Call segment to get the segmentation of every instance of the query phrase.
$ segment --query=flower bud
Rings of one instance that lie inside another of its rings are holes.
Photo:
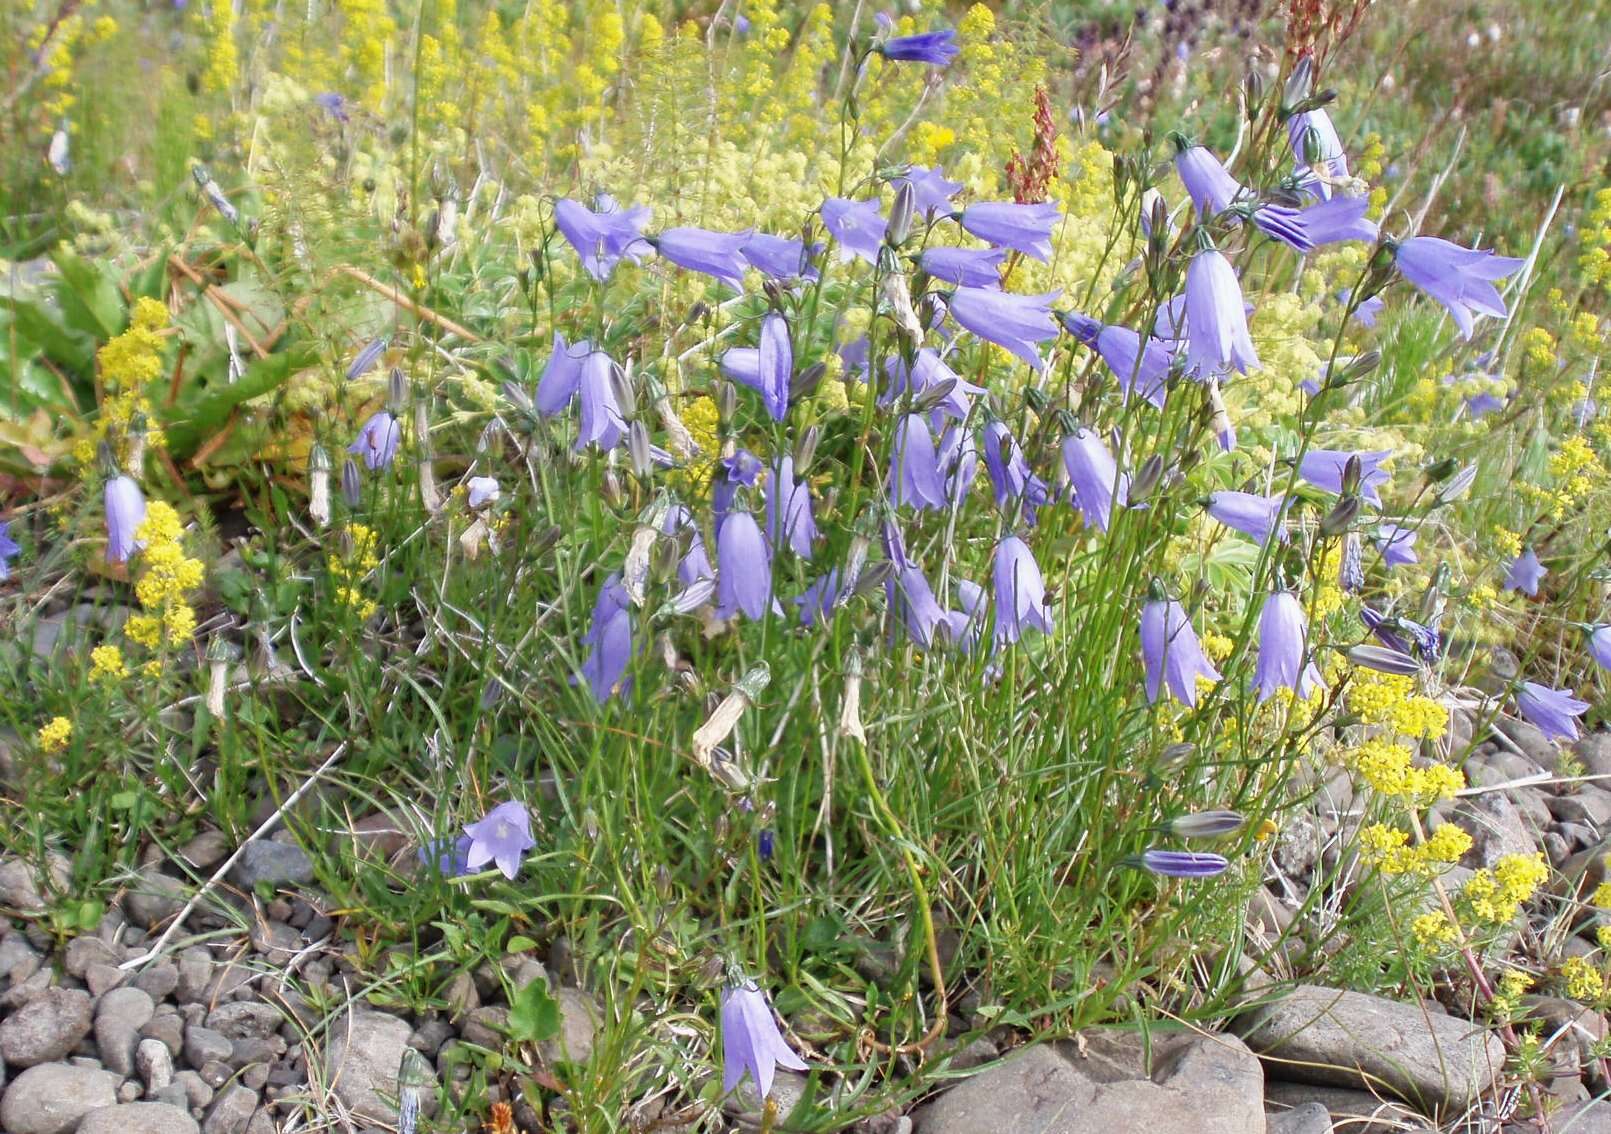
[[[815,393],[827,371],[826,363],[819,362],[797,372],[792,377],[790,387],[790,402],[798,401]]]
[[[653,464],[650,439],[647,429],[641,420],[631,420],[628,429],[628,449],[634,473],[641,479],[647,479],[653,474]]]
[[[1174,771],[1187,763],[1197,755],[1197,746],[1190,743],[1182,742],[1169,745],[1163,749],[1153,763],[1155,769],[1160,772]]]
[[[897,188],[885,232],[885,240],[890,246],[898,248],[906,241],[910,233],[915,205],[915,190],[910,179],[902,181]]]
[[[1440,504],[1448,504],[1465,496],[1472,486],[1478,470],[1475,464],[1465,466],[1439,490],[1436,501]]]
[[[535,417],[536,413],[534,404],[530,396],[522,386],[516,382],[507,380],[502,383],[502,392],[504,397],[514,408],[527,417]]]
[[[1313,79],[1313,63],[1312,56],[1306,54],[1300,57],[1286,82],[1283,93],[1283,101],[1286,107],[1294,107],[1308,97],[1312,89]]]
[[[797,441],[793,452],[796,476],[803,476],[807,473],[823,434],[820,425],[812,424],[803,431]]]
[[[1320,532],[1326,536],[1333,536],[1347,530],[1357,517],[1361,509],[1361,498],[1351,495],[1342,497],[1332,509],[1321,520],[1319,526]]]
[[[318,528],[324,528],[330,521],[330,483],[331,463],[328,452],[316,441],[310,451],[309,460],[310,492],[309,513]]]
[[[736,411],[738,397],[736,387],[732,382],[723,382],[719,387],[717,400],[719,419],[725,423],[731,421]]]
[[[362,500],[362,482],[357,463],[350,457],[344,461],[341,479],[341,488],[344,500],[349,508],[354,509],[358,508]]]
[[[1159,454],[1153,454],[1143,461],[1132,478],[1127,498],[1132,504],[1141,502],[1152,493],[1160,481],[1164,467],[1163,459]]]
[[[622,416],[630,419],[636,415],[636,400],[632,382],[624,368],[612,364],[609,372],[611,388]]]
[[[403,370],[399,367],[394,366],[390,370],[388,377],[388,410],[395,416],[400,416],[407,402],[408,394],[408,383]]]
[[[1392,649],[1366,644],[1361,644],[1348,649],[1346,656],[1350,663],[1379,672],[1401,676],[1414,676],[1421,671],[1421,664],[1408,655]]]
[[[1174,817],[1164,827],[1172,834],[1181,838],[1217,838],[1233,833],[1244,825],[1245,819],[1240,813],[1232,810],[1212,810]]]

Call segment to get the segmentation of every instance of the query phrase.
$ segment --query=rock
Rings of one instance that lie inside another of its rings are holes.
[[[207,1027],[233,1040],[248,1037],[263,1037],[275,1032],[283,1021],[283,1014],[275,1006],[257,1001],[234,1001],[220,1006],[208,1014],[206,1021]]]
[[[244,1134],[250,1121],[258,1106],[258,1096],[253,1090],[241,1085],[234,1085],[219,1093],[208,1110],[201,1129],[204,1134]]]
[[[43,963],[43,955],[31,945],[23,933],[11,933],[0,939],[0,978],[12,985],[22,984],[39,971]]]
[[[1608,1031],[1606,1019],[1592,1010],[1565,998],[1548,996],[1523,996],[1521,1003],[1526,1019],[1540,1021],[1543,1025],[1542,1035],[1554,1038],[1548,1049],[1555,1058],[1564,1062],[1569,1069],[1595,1070],[1597,1064],[1593,1052],[1604,1040]]]
[[[740,1128],[747,1131],[766,1129],[763,1123],[763,1102],[751,1077],[746,1076],[741,1085],[723,1099],[722,1110],[736,1121]],[[779,1119],[786,1119],[804,1096],[808,1075],[780,1068],[776,1070],[769,1097]],[[774,1123],[769,1129],[776,1130],[783,1123]]]
[[[63,966],[68,974],[82,980],[90,964],[98,962],[115,966],[121,961],[121,957],[111,945],[96,936],[87,936],[69,940],[64,953]]]
[[[78,1128],[77,1134],[197,1134],[198,1124],[185,1110],[164,1103],[147,1101],[131,1103],[96,1110],[89,1113]]]
[[[1584,785],[1572,794],[1550,797],[1549,806],[1555,817],[1563,823],[1579,823],[1597,831],[1604,830],[1611,818],[1611,792],[1591,785]]]
[[[7,989],[0,997],[0,1009],[14,1011],[38,999],[51,990],[54,975],[50,969],[40,969],[25,980]]]
[[[126,1078],[134,1072],[134,1057],[139,1031],[154,1015],[154,1004],[150,996],[138,988],[117,988],[101,997],[95,1011],[94,1032],[100,1057],[107,1068]]]
[[[239,1069],[255,1064],[269,1064],[283,1054],[286,1046],[284,1040],[277,1035],[264,1038],[250,1037],[235,1040],[232,1045],[228,1061],[232,1067]]]
[[[97,999],[107,992],[120,986],[125,982],[127,974],[116,966],[99,962],[90,964],[85,974],[85,982],[93,998]]]
[[[1254,1134],[1265,1129],[1262,1073],[1257,1059],[1233,1035],[1153,1034],[1149,1074],[1142,1038],[1137,1033],[1116,1029],[1100,1029],[1081,1034],[1081,1043],[1062,1041],[1026,1047],[921,1107],[914,1116],[917,1130],[924,1134],[1105,1134],[1121,1130],[1154,1131],[1178,1130],[1186,1116],[1193,1134]]]
[[[182,1050],[184,1021],[178,1014],[171,1011],[159,1012],[139,1030],[141,1037],[155,1039],[161,1042],[167,1049],[171,1055],[177,1056]]]
[[[1592,775],[1611,777],[1611,732],[1602,731],[1583,735],[1576,743],[1574,751],[1585,772]]]
[[[1571,845],[1559,834],[1552,831],[1545,834],[1540,842],[1550,864],[1557,868],[1563,865],[1569,858],[1572,852]]]
[[[562,987],[554,991],[561,1015],[560,1035],[541,1044],[542,1057],[550,1062],[568,1061],[585,1064],[592,1056],[595,1036],[599,1026],[600,1012],[596,1002],[586,993],[574,988]]]
[[[471,973],[460,969],[443,989],[442,996],[450,1016],[453,1020],[460,1020],[469,1013],[480,1007],[480,997]]]
[[[174,1085],[182,1090],[186,1098],[188,1106],[193,1109],[202,1109],[209,1105],[214,1096],[214,1089],[195,1070],[181,1070],[174,1074]]]
[[[0,1022],[0,1059],[10,1066],[25,1068],[62,1059],[89,1033],[92,1025],[91,997],[83,991],[51,987]]]
[[[122,1082],[118,1088],[116,1095],[118,1103],[132,1103],[142,1098],[144,1091],[140,1083],[133,1079],[129,1079]]]
[[[195,1068],[200,1068],[210,1061],[216,1060],[220,1061],[227,1060],[231,1053],[233,1045],[230,1038],[210,1028],[199,1026],[185,1027],[183,1051],[186,1063]]]
[[[337,832],[332,841],[332,853],[339,855],[354,853],[361,859],[370,858],[391,859],[405,849],[414,840],[410,830],[400,819],[386,812],[375,812],[358,819],[349,832]]]
[[[178,858],[199,871],[212,869],[226,857],[230,849],[230,841],[222,832],[213,828],[207,828],[200,832],[180,848],[178,854]]]
[[[398,1071],[412,1030],[405,1020],[383,1013],[365,1010],[350,1011],[332,1023],[327,1039],[325,1057],[325,1072],[337,1095],[356,1117],[370,1121],[395,1122],[396,1116],[395,1101],[398,1089]]]
[[[1515,804],[1502,793],[1490,792],[1464,799],[1455,810],[1454,818],[1473,838],[1473,847],[1462,860],[1460,864],[1474,870],[1490,867],[1500,858],[1509,854],[1530,855],[1539,849]]]
[[[224,1061],[215,1059],[207,1061],[200,1069],[199,1074],[203,1082],[215,1090],[220,1089],[233,1078],[234,1070]]]
[[[1324,1105],[1317,1101],[1309,1101],[1291,1109],[1267,1115],[1267,1134],[1332,1134],[1333,1130],[1331,1115]]]
[[[196,1003],[202,1001],[213,978],[214,962],[210,954],[203,946],[191,946],[180,952],[177,965],[178,978],[175,993],[176,1000],[181,1004]]]
[[[466,1042],[494,1050],[499,1049],[503,1042],[508,1019],[508,1009],[501,1006],[487,1006],[473,1010],[467,1014],[460,1031],[461,1037]]]
[[[1601,1100],[1590,1100],[1569,1105],[1550,1115],[1551,1129],[1559,1134],[1611,1134],[1611,1103]],[[1503,1129],[1505,1134],[1532,1134],[1537,1128],[1532,1122],[1506,1125]]]
[[[124,909],[133,923],[143,928],[149,929],[159,925],[176,915],[183,906],[187,891],[185,884],[178,879],[161,872],[157,865],[145,866],[131,881],[124,899]]]
[[[271,920],[254,920],[250,928],[249,937],[253,948],[273,964],[283,965],[302,948],[304,942],[300,933],[285,923]]]
[[[1495,730],[1511,741],[1526,757],[1544,770],[1556,772],[1561,750],[1536,726],[1525,720],[1500,715],[1494,723]]]
[[[8,907],[24,914],[42,913],[48,908],[43,892],[44,884],[37,868],[19,859],[0,860],[0,906]],[[54,852],[47,855],[47,865],[53,889],[63,889],[70,879],[70,866],[64,858]]]
[[[149,1094],[172,1084],[174,1071],[171,1054],[165,1044],[156,1039],[146,1038],[138,1043],[134,1057],[135,1068]]]
[[[24,1070],[9,1086],[0,1100],[0,1128],[11,1134],[68,1134],[76,1128],[83,1116],[94,1109],[115,1105],[119,1077],[105,1070],[79,1067],[58,1063],[43,1063]]]
[[[1367,1089],[1378,1084],[1429,1108],[1461,1112],[1490,1084],[1505,1062],[1504,1048],[1498,1037],[1469,1022],[1378,997],[1313,985],[1298,985],[1280,999],[1245,1015],[1237,1023],[1250,1048],[1267,1058],[1273,1073],[1310,1083]]]
[[[1331,1122],[1324,1129],[1335,1129],[1338,1134],[1411,1134],[1416,1131],[1430,1134],[1434,1129],[1430,1121],[1403,1104],[1378,1098],[1365,1091],[1278,1081],[1267,1084],[1266,1102],[1297,1110],[1315,1103],[1328,1113]],[[1276,1129],[1272,1120],[1271,1131]]]
[[[155,1001],[159,1002],[174,994],[178,984],[178,967],[171,961],[164,959],[152,964],[138,973],[134,981],[134,986],[144,991]]]
[[[258,840],[247,845],[230,871],[229,878],[238,886],[245,890],[251,890],[261,883],[276,887],[306,884],[313,879],[313,863],[299,846],[272,840]]]

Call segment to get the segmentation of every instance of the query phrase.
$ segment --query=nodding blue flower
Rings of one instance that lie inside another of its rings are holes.
[[[1298,167],[1305,172],[1300,184],[1305,190],[1322,199],[1330,198],[1332,184],[1348,177],[1348,164],[1340,137],[1327,111],[1322,107],[1292,115],[1288,122],[1288,137]]]
[[[912,35],[892,37],[878,45],[877,50],[886,58],[893,61],[918,62],[942,67],[948,65],[961,50],[955,42],[955,32],[951,29],[942,29]]]
[[[756,486],[765,467],[762,461],[747,449],[738,448],[730,455],[720,460],[721,473],[713,478],[712,491],[713,530],[719,535],[722,526],[736,498],[740,487],[752,488]]]
[[[751,619],[762,619],[770,608],[772,578],[770,550],[753,516],[748,511],[734,511],[728,515],[717,534],[717,584],[716,593],[718,617],[725,619],[741,612]]]
[[[1267,235],[1305,254],[1313,250],[1318,242],[1313,239],[1308,228],[1308,219],[1305,212],[1279,205],[1264,203],[1251,207],[1248,214],[1253,224]]]
[[[469,508],[477,509],[490,502],[497,500],[501,492],[499,484],[495,478],[487,476],[470,477],[466,482],[466,502]]]
[[[20,547],[12,537],[10,533],[8,521],[0,521],[0,581],[4,581],[10,578],[10,560],[20,553]]]
[[[354,441],[345,449],[348,453],[362,457],[365,465],[371,472],[388,467],[392,464],[401,439],[401,426],[389,411],[382,410],[375,413],[363,425]]]
[[[562,199],[555,204],[555,219],[557,227],[579,256],[584,269],[596,280],[606,281],[623,258],[638,263],[653,252],[652,247],[642,233],[651,216],[651,210],[643,205],[622,211],[606,196],[599,202],[605,207],[597,213],[575,200]]]
[[[891,503],[896,507],[910,505],[920,510],[943,508],[947,502],[946,487],[933,435],[928,422],[922,414],[908,414],[897,424],[889,472],[889,487]]]
[[[1373,296],[1361,301],[1355,308],[1355,316],[1361,324],[1369,328],[1375,326],[1376,318],[1385,305],[1385,301],[1380,296]]]
[[[767,314],[762,320],[758,348],[734,348],[724,353],[720,361],[720,368],[727,377],[754,390],[761,395],[764,406],[775,421],[782,421],[787,417],[793,370],[793,352],[787,319],[776,311]]]
[[[1267,598],[1259,623],[1259,641],[1254,680],[1260,702],[1266,701],[1280,688],[1291,689],[1298,698],[1306,699],[1312,689],[1321,684],[1319,671],[1312,661],[1307,660],[1307,624],[1302,605],[1295,595],[1287,591],[1277,591]]]
[[[769,278],[781,281],[795,279],[816,280],[820,274],[811,261],[822,251],[822,244],[814,243],[808,250],[803,241],[757,232],[749,236],[739,250],[750,265]]]
[[[103,494],[107,540],[106,560],[115,564],[125,562],[144,544],[136,538],[136,530],[146,517],[146,503],[138,484],[124,473],[107,480]]]
[[[1217,250],[1205,249],[1194,256],[1187,270],[1185,309],[1188,373],[1207,375],[1233,368],[1244,374],[1261,366],[1248,330],[1243,296],[1232,266]]]
[[[877,200],[859,202],[835,197],[826,200],[820,208],[820,214],[826,229],[840,245],[840,259],[846,261],[857,257],[871,264],[876,262],[885,237],[887,222],[881,213]]]
[[[1389,568],[1404,565],[1418,564],[1419,560],[1415,547],[1419,531],[1391,524],[1380,525],[1372,538],[1382,555],[1384,565]]]
[[[955,503],[965,498],[977,476],[979,461],[978,453],[972,432],[957,424],[952,424],[945,429],[937,450],[937,463],[944,477],[947,503]]]
[[[465,826],[465,833],[471,840],[466,857],[467,870],[479,870],[491,861],[510,880],[516,878],[524,852],[536,845],[530,827],[530,817],[525,805],[517,801],[509,801],[494,807],[481,821]]]
[[[919,265],[923,271],[937,279],[963,286],[1000,289],[1000,266],[1008,254],[1004,248],[982,249],[937,246],[926,248],[919,258]]]
[[[1204,146],[1191,146],[1180,150],[1174,159],[1176,170],[1200,218],[1206,219],[1227,209],[1246,190]]]
[[[1046,634],[1052,634],[1051,612],[1046,602],[1043,576],[1028,546],[1017,535],[1008,535],[1001,540],[994,552],[992,576],[995,608],[994,638],[999,643],[1017,642],[1026,628],[1037,629]]]
[[[812,546],[818,534],[812,513],[809,483],[796,479],[793,457],[785,453],[773,465],[766,495],[767,523],[767,538],[774,551],[787,544],[801,559],[809,560],[812,555]]]
[[[947,612],[940,606],[925,575],[919,566],[908,558],[901,535],[892,524],[885,523],[883,541],[886,554],[894,568],[886,584],[886,596],[890,611],[900,622],[912,640],[925,650],[933,647],[937,628],[948,633],[950,626]]]
[[[1509,564],[1504,585],[1505,589],[1522,593],[1530,597],[1536,597],[1542,579],[1548,572],[1532,547],[1527,548]]]
[[[753,237],[753,232],[721,233],[690,226],[669,228],[653,239],[652,244],[663,258],[682,268],[708,275],[739,291],[743,291],[743,277],[748,265],[742,249]]]
[[[622,583],[620,573],[612,573],[604,582],[594,607],[590,626],[582,641],[589,651],[581,667],[581,675],[599,704],[603,704],[622,687],[622,680],[633,652],[632,635],[631,599]]]
[[[1395,262],[1399,272],[1410,284],[1446,308],[1467,341],[1474,335],[1474,314],[1481,313],[1503,318],[1508,312],[1493,282],[1516,272],[1526,262],[1520,258],[1499,256],[1489,251],[1466,249],[1440,238],[1417,236],[1398,243],[1395,252]]]
[[[879,398],[880,404],[889,404],[908,392],[915,399],[919,399],[940,384],[950,382],[949,391],[934,408],[940,413],[958,420],[965,420],[971,408],[971,398],[984,392],[983,388],[968,382],[949,367],[933,349],[925,347],[919,349],[909,369],[904,358],[893,354],[885,359],[885,370],[888,381]]]
[[[1061,312],[1058,318],[1076,339],[1095,350],[1118,380],[1121,392],[1126,401],[1133,390],[1156,408],[1163,408],[1170,362],[1168,348],[1157,338],[1149,337],[1143,349],[1139,333],[1127,327],[1116,325],[1106,325],[1076,312]]]
[[[341,94],[334,92],[322,92],[313,96],[312,101],[334,119],[339,122],[346,123],[350,120],[346,107],[346,101]]]
[[[1380,234],[1377,224],[1366,216],[1369,205],[1369,198],[1338,195],[1305,208],[1299,213],[1306,237],[1314,247],[1347,241],[1375,242]],[[1371,320],[1382,303],[1378,298],[1371,313]],[[1367,299],[1355,313],[1363,312]]]
[[[387,348],[389,341],[386,337],[381,337],[365,345],[353,359],[346,372],[346,379],[351,380],[359,378],[373,368]]]
[[[1439,634],[1429,627],[1401,616],[1386,616],[1367,606],[1362,606],[1360,612],[1361,620],[1377,639],[1390,650],[1407,657],[1417,652],[1426,658],[1435,658],[1441,653],[1441,640]]]
[[[1068,474],[1073,506],[1080,511],[1085,523],[1104,532],[1108,531],[1114,506],[1127,506],[1130,480],[1128,474],[1119,473],[1116,461],[1098,434],[1082,426],[1062,442],[1063,463]]]
[[[1197,682],[1200,677],[1217,683],[1222,677],[1204,654],[1198,638],[1182,605],[1176,600],[1158,599],[1147,603],[1141,616],[1140,633],[1147,696],[1150,703],[1155,703],[1165,688],[1176,698],[1190,707],[1195,707],[1199,696]]]
[[[554,416],[566,408],[578,391],[583,360],[591,353],[591,345],[585,339],[570,347],[562,333],[556,330],[550,354],[533,401],[535,409],[544,416]]]
[[[1365,579],[1363,567],[1363,556],[1362,541],[1356,531],[1349,531],[1344,535],[1342,555],[1340,560],[1338,585],[1344,593],[1357,594],[1363,589]]]
[[[1576,740],[1580,734],[1576,719],[1591,707],[1588,703],[1574,697],[1571,690],[1560,690],[1529,681],[1523,681],[1515,693],[1516,705],[1526,719],[1537,727],[1550,739]]]
[[[723,1055],[723,1095],[730,1094],[749,1074],[760,1098],[765,1101],[771,1090],[777,1065],[796,1071],[807,1071],[807,1066],[789,1047],[777,1026],[766,998],[755,983],[747,981],[726,988],[722,996],[720,1014]]]
[[[1058,329],[1049,306],[1061,293],[1056,291],[1037,296],[1016,295],[991,289],[958,287],[947,301],[948,312],[957,323],[975,335],[1005,348],[1022,359],[1038,372],[1043,372],[1046,365],[1035,344],[1057,338]]]
[[[1392,450],[1370,451],[1344,451],[1312,449],[1305,453],[1299,464],[1299,474],[1305,481],[1327,492],[1341,494],[1346,467],[1351,459],[1358,458],[1360,465],[1359,496],[1374,507],[1382,506],[1377,487],[1390,481],[1391,475],[1380,467],[1383,461],[1392,456]]]
[[[962,188],[962,182],[947,180],[939,168],[913,165],[903,174],[891,179],[891,185],[897,188],[906,183],[912,187],[914,208],[919,214],[930,216],[951,212],[951,197]]]
[[[1602,624],[1588,629],[1588,647],[1591,655],[1599,666],[1606,669],[1611,670],[1611,624]]]
[[[1137,860],[1139,865],[1153,874],[1175,878],[1201,878],[1212,877],[1224,872],[1229,866],[1228,860],[1222,856],[1211,852],[1191,852],[1152,848],[1143,852]]]
[[[1282,518],[1287,502],[1283,496],[1267,496],[1237,491],[1217,491],[1210,494],[1207,509],[1212,518],[1225,526],[1242,533],[1262,544],[1276,533],[1281,542],[1286,542],[1287,535]]]
[[[580,416],[578,436],[574,448],[579,452],[589,444],[595,445],[602,451],[608,451],[620,445],[627,432],[627,425],[617,402],[615,382],[616,363],[603,351],[592,351],[583,360],[578,378],[578,389],[580,396]]]
[[[983,587],[969,580],[963,579],[957,581],[957,589],[961,607],[946,613],[946,633],[949,641],[965,654],[971,654],[978,646],[983,636],[988,605],[988,597]],[[992,640],[992,651],[996,643]]]
[[[1052,231],[1061,216],[1060,207],[1054,203],[979,202],[966,206],[957,217],[960,224],[966,231],[990,244],[1014,250],[1041,261],[1049,261],[1052,250],[1050,241]]]
[[[802,593],[791,600],[798,608],[801,624],[808,628],[828,619],[842,592],[840,568],[834,567],[811,583]]]
[[[689,587],[697,582],[715,580],[715,572],[710,563],[700,531],[691,511],[686,505],[676,504],[669,508],[660,528],[666,535],[681,538],[684,533],[688,533],[688,545],[678,564],[678,581],[684,588]]]
[[[422,865],[435,870],[447,879],[469,874],[468,857],[473,839],[468,835],[461,835],[456,838],[446,838],[434,840],[419,848],[417,855]]]
[[[1025,500],[1031,518],[1035,506],[1050,502],[1050,490],[1044,481],[1033,473],[1016,440],[1005,423],[998,420],[987,423],[983,431],[985,464],[993,487],[996,505],[1001,508],[1010,500]]]

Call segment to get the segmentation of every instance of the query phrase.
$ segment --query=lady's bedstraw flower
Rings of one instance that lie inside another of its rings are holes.
[[[1357,493],[1366,503],[1379,508],[1382,502],[1377,488],[1391,480],[1390,474],[1380,467],[1383,461],[1392,456],[1392,450],[1358,452],[1310,449],[1299,463],[1299,474],[1307,482],[1325,491],[1336,494],[1342,494],[1344,476],[1349,460],[1358,458],[1360,472]]]
[[[1061,215],[1059,206],[1054,203],[979,202],[969,205],[956,216],[963,229],[997,247],[1011,249],[1041,261],[1048,261],[1052,253],[1051,234]]]
[[[1539,559],[1533,548],[1529,547],[1509,563],[1504,584],[1505,589],[1522,593],[1530,597],[1536,597],[1541,581],[1548,572]]]
[[[638,263],[653,249],[643,235],[643,229],[650,219],[651,209],[641,205],[622,211],[610,198],[600,198],[604,208],[596,213],[575,200],[562,199],[555,204],[555,222],[561,232],[577,253],[585,270],[596,280],[606,281],[622,258]]]
[[[752,1078],[759,1096],[764,1100],[771,1091],[777,1066],[797,1071],[807,1071],[807,1065],[789,1047],[775,1021],[766,998],[754,982],[747,980],[727,988],[723,993],[720,1012],[723,1053],[723,1095],[737,1088],[747,1074]]]
[[[1206,375],[1233,369],[1245,374],[1261,365],[1248,330],[1242,292],[1231,265],[1217,250],[1205,249],[1193,258],[1187,272],[1185,311],[1188,373]]]
[[[1254,680],[1260,702],[1266,701],[1280,688],[1290,689],[1301,699],[1307,699],[1313,689],[1321,683],[1320,674],[1313,662],[1306,659],[1307,629],[1303,607],[1297,596],[1288,591],[1277,591],[1268,597],[1260,618],[1258,652]]]
[[[137,482],[125,474],[120,474],[107,481],[104,490],[104,505],[107,542],[106,558],[109,563],[124,563],[141,546],[136,537],[136,530],[146,517],[146,503]]]
[[[361,457],[366,467],[372,472],[391,466],[401,439],[401,426],[389,411],[381,410],[372,415],[360,430],[353,443],[347,447],[347,452]]]
[[[1035,344],[1056,338],[1058,330],[1049,306],[1061,293],[1056,291],[1037,296],[1018,295],[985,288],[958,287],[947,301],[948,312],[956,322],[975,335],[1005,348],[1022,359],[1038,372],[1043,372],[1046,365]]]
[[[1402,565],[1413,565],[1420,562],[1415,547],[1419,531],[1390,524],[1382,524],[1372,538],[1381,553],[1385,567],[1391,568]]]
[[[1155,703],[1166,685],[1173,697],[1194,708],[1199,696],[1197,683],[1200,678],[1212,682],[1221,681],[1221,675],[1208,660],[1182,605],[1176,600],[1159,599],[1148,602],[1142,613],[1140,632],[1146,689],[1149,702]]]
[[[66,717],[56,716],[38,730],[37,741],[40,750],[48,755],[64,750],[72,734],[72,724]]]
[[[463,828],[471,841],[466,857],[466,865],[469,870],[479,870],[491,861],[510,880],[516,878],[524,852],[535,845],[530,826],[530,817],[525,805],[517,801],[509,801],[495,807],[481,820]]]
[[[1000,288],[1000,266],[1008,254],[1005,248],[978,249],[938,246],[925,249],[919,259],[919,268],[936,279],[963,286],[987,288]]]
[[[1117,463],[1098,434],[1091,430],[1080,427],[1062,443],[1063,462],[1069,478],[1072,503],[1080,512],[1086,524],[1104,532],[1108,530],[1114,506],[1124,507],[1128,504],[1129,476],[1118,471]]]
[[[127,676],[128,670],[121,648],[111,644],[104,644],[94,648],[90,655],[92,680],[115,680]]]
[[[869,263],[876,263],[888,227],[876,200],[859,202],[835,197],[825,200],[820,211],[824,226],[839,244],[841,261],[859,258]]]
[[[685,269],[708,275],[739,291],[743,291],[743,277],[748,264],[742,250],[753,234],[747,231],[735,234],[721,233],[695,227],[674,227],[649,240],[661,257]]]
[[[997,506],[1002,508],[1010,500],[1025,499],[1031,514],[1036,505],[1047,503],[1050,498],[1049,486],[1032,472],[1016,440],[1004,422],[996,420],[988,423],[983,430],[985,463],[991,481]]]
[[[590,626],[582,642],[589,649],[581,668],[581,674],[598,703],[602,704],[618,691],[632,654],[631,599],[622,583],[620,573],[613,573],[605,581],[594,607]]]
[[[9,522],[0,520],[0,581],[6,581],[10,576],[10,560],[19,554],[21,548],[10,535]]]
[[[734,511],[728,515],[717,534],[717,616],[724,619],[741,612],[751,619],[762,619],[770,608],[772,579],[770,550],[753,516],[748,511]]]
[[[786,318],[778,312],[771,312],[762,319],[758,348],[733,348],[722,354],[719,367],[728,378],[757,392],[769,414],[775,421],[783,421],[787,417],[793,370],[793,350]]]
[[[1590,704],[1574,697],[1570,690],[1558,690],[1537,683],[1523,681],[1515,693],[1516,705],[1525,718],[1541,730],[1547,738],[1574,740],[1580,735],[1575,718],[1588,710]]]
[[[1017,642],[1026,627],[1048,634],[1052,633],[1050,610],[1045,600],[1043,576],[1028,546],[1015,535],[1008,535],[998,544],[993,557],[993,585],[995,609],[995,640],[999,643]]]
[[[1519,258],[1498,256],[1489,251],[1465,249],[1441,238],[1418,236],[1404,240],[1395,247],[1395,262],[1400,274],[1413,286],[1446,308],[1467,340],[1474,333],[1474,314],[1481,313],[1503,318],[1508,312],[1493,282],[1517,271],[1525,261]]]
[[[1106,325],[1076,312],[1061,312],[1058,317],[1068,331],[1083,344],[1095,350],[1118,380],[1120,389],[1126,400],[1133,390],[1155,407],[1163,408],[1170,362],[1168,348],[1158,339],[1149,336],[1143,349],[1139,333],[1127,327],[1116,325]]]
[[[887,59],[894,61],[918,62],[942,67],[948,65],[960,51],[954,30],[948,28],[904,36],[891,37],[878,44],[876,49]]]
[[[1210,493],[1207,510],[1211,518],[1228,527],[1247,535],[1262,544],[1274,533],[1284,543],[1288,537],[1281,517],[1287,503],[1283,496],[1267,496],[1229,490]]]

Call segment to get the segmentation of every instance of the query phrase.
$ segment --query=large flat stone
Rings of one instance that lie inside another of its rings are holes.
[[[914,1115],[917,1134],[1116,1134],[1120,1131],[1144,1131],[1148,1134],[1263,1134],[1267,1126],[1263,1106],[1263,1077],[1258,1060],[1233,1035],[1152,1034],[1150,1067],[1140,1034],[1124,1030],[1102,1029],[1081,1034],[1081,1042],[1063,1041],[1027,1047],[924,1104]]]
[[[1272,1078],[1397,1094],[1425,1111],[1463,1111],[1493,1080],[1504,1064],[1504,1047],[1498,1038],[1472,1022],[1424,1010],[1419,1006],[1312,984],[1296,987],[1276,1002],[1242,1016],[1237,1028],[1253,1051],[1260,1053]]]

